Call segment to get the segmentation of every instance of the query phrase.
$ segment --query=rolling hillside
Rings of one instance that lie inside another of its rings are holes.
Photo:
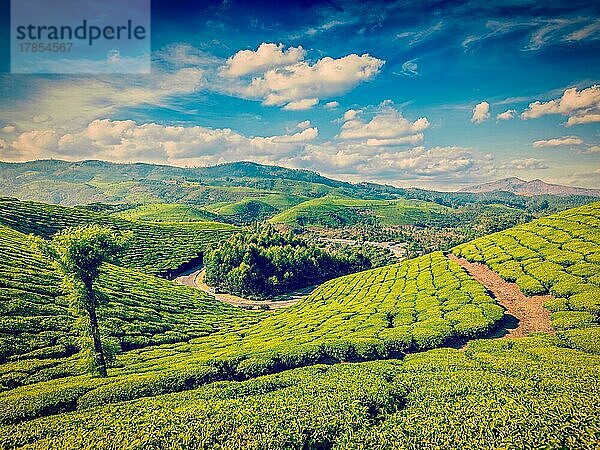
[[[393,200],[388,201],[380,200],[362,200],[333,196],[326,196],[317,199],[313,199],[299,204],[271,218],[270,223],[281,223],[290,225],[309,226],[326,226],[333,227],[351,225],[359,223],[370,222],[386,225],[431,224],[438,222],[450,222],[450,217],[457,214],[455,210],[434,203],[415,200]]]
[[[12,163],[0,162],[0,195],[69,206],[99,203],[140,205],[150,203],[176,203],[203,207],[215,204],[236,203],[250,198],[270,205],[281,212],[303,201],[328,195],[366,200],[386,200],[403,199],[428,201],[455,208],[461,206],[477,204],[500,204],[531,212],[542,211],[546,213],[582,205],[594,201],[596,197],[583,195],[564,197],[553,195],[537,196],[530,198],[507,192],[440,192],[417,189],[407,189],[367,182],[354,184],[331,179],[310,171],[263,165],[249,162],[236,162],[209,167],[187,168],[142,163],[130,164],[119,164],[101,161],[89,161],[71,162],[55,160],[40,160],[22,163]]]
[[[1,389],[77,373],[82,369],[77,367],[77,331],[75,320],[61,291],[61,281],[49,261],[33,252],[27,236],[13,229],[0,225],[0,235],[3,244],[0,250],[0,305],[2,312],[0,331]],[[229,329],[233,318],[246,317],[243,311],[218,302],[199,291],[181,286],[165,280],[121,267],[106,265],[102,272],[99,291],[106,299],[99,313],[103,334],[108,337],[107,343],[114,345],[117,352],[154,345],[188,341],[194,337],[205,336],[222,329]]]
[[[506,447],[595,448],[600,431],[598,384],[600,380],[599,334],[600,248],[599,232],[600,202],[554,215],[459,246],[452,252],[473,261],[482,261],[529,293],[549,292],[555,297],[548,304],[556,334],[533,334],[525,338],[477,340],[460,349],[435,347],[454,345],[461,348],[466,339],[485,336],[502,320],[503,312],[483,286],[441,252],[328,281],[293,307],[270,313],[251,313],[232,309],[187,288],[122,268],[108,267],[100,288],[110,298],[103,317],[140,317],[143,311],[171,329],[148,331],[147,342],[118,354],[108,379],[94,379],[65,368],[78,356],[38,352],[34,346],[0,365],[5,388],[0,395],[0,441],[6,449],[30,444],[34,448],[108,447],[106,433],[114,433],[116,441],[134,448],[195,447],[312,448],[417,448],[458,446],[472,448]],[[30,323],[54,324],[27,317],[64,316],[57,291],[47,292],[48,286],[56,286],[56,276],[39,269],[48,266],[31,254],[21,233],[3,226],[4,240],[12,243],[1,259],[0,286],[16,290],[1,301],[11,312],[1,329],[4,340],[20,334],[35,342],[47,334]],[[148,337],[169,332],[187,333],[186,338],[162,344]],[[139,322],[123,334],[144,335],[144,324]],[[135,309],[151,302],[148,311]],[[62,344],[58,339],[41,348]]]
[[[183,204],[153,203],[152,204],[142,205],[112,214],[116,217],[131,221],[158,222],[195,222],[218,221],[220,220],[218,216],[200,208]]]
[[[133,242],[122,259],[122,263],[127,267],[138,269],[149,273],[170,276],[190,262],[200,257],[206,245],[224,238],[236,230],[235,226],[213,222],[194,222],[154,224],[146,223],[136,223],[81,209],[31,202],[23,202],[9,198],[0,198],[0,223],[26,234],[35,234],[47,238],[59,230],[67,227],[93,223],[108,225],[120,230],[131,230],[133,234]]]

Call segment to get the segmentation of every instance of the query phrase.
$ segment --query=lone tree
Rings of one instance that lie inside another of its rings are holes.
[[[107,377],[106,360],[101,341],[96,310],[98,305],[98,298],[94,291],[94,284],[98,276],[102,263],[113,261],[116,255],[125,249],[130,237],[129,233],[116,232],[109,227],[97,225],[87,225],[67,228],[55,234],[49,242],[38,237],[33,238],[36,245],[44,255],[50,257],[54,265],[63,276],[64,287],[70,298],[71,307],[86,323],[84,336],[91,339],[93,352],[92,365],[92,370],[95,375],[102,377]]]

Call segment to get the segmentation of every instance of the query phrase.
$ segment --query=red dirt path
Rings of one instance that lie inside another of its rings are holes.
[[[465,259],[449,253],[448,258],[462,266],[471,276],[482,284],[493,293],[498,303],[505,308],[507,313],[519,320],[516,328],[507,330],[506,338],[521,337],[533,332],[545,332],[554,333],[555,331],[551,324],[549,311],[543,306],[546,300],[552,299],[552,295],[538,295],[530,297],[525,296],[516,284],[504,281],[499,275],[483,264],[469,262]]]

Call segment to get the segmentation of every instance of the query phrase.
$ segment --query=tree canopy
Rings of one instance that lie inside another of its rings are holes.
[[[105,354],[101,342],[96,309],[98,305],[98,298],[95,294],[93,284],[99,274],[100,268],[103,262],[114,260],[115,256],[125,248],[130,237],[128,233],[117,232],[109,227],[98,225],[84,225],[82,226],[66,228],[55,234],[50,241],[34,237],[34,245],[44,254],[50,258],[55,266],[63,276],[63,287],[70,299],[71,308],[77,316],[83,319],[82,330],[83,349],[93,351],[90,360],[92,370],[95,374],[103,377],[107,375]]]
[[[206,282],[220,291],[254,298],[267,298],[289,291],[320,283],[326,280],[350,273],[371,268],[377,265],[381,259],[378,250],[364,246],[331,245],[326,247],[317,245],[295,235],[291,231],[280,233],[272,225],[259,225],[247,232],[237,233],[221,243],[205,255]]]

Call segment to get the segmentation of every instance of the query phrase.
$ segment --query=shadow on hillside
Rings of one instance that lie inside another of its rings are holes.
[[[455,339],[447,345],[452,348],[461,349],[465,347],[469,342],[475,339],[479,340],[492,339],[498,339],[506,337],[509,333],[509,331],[517,328],[519,324],[519,320],[513,315],[505,313],[503,317],[492,330],[489,331],[486,335],[474,338],[465,338]]]

